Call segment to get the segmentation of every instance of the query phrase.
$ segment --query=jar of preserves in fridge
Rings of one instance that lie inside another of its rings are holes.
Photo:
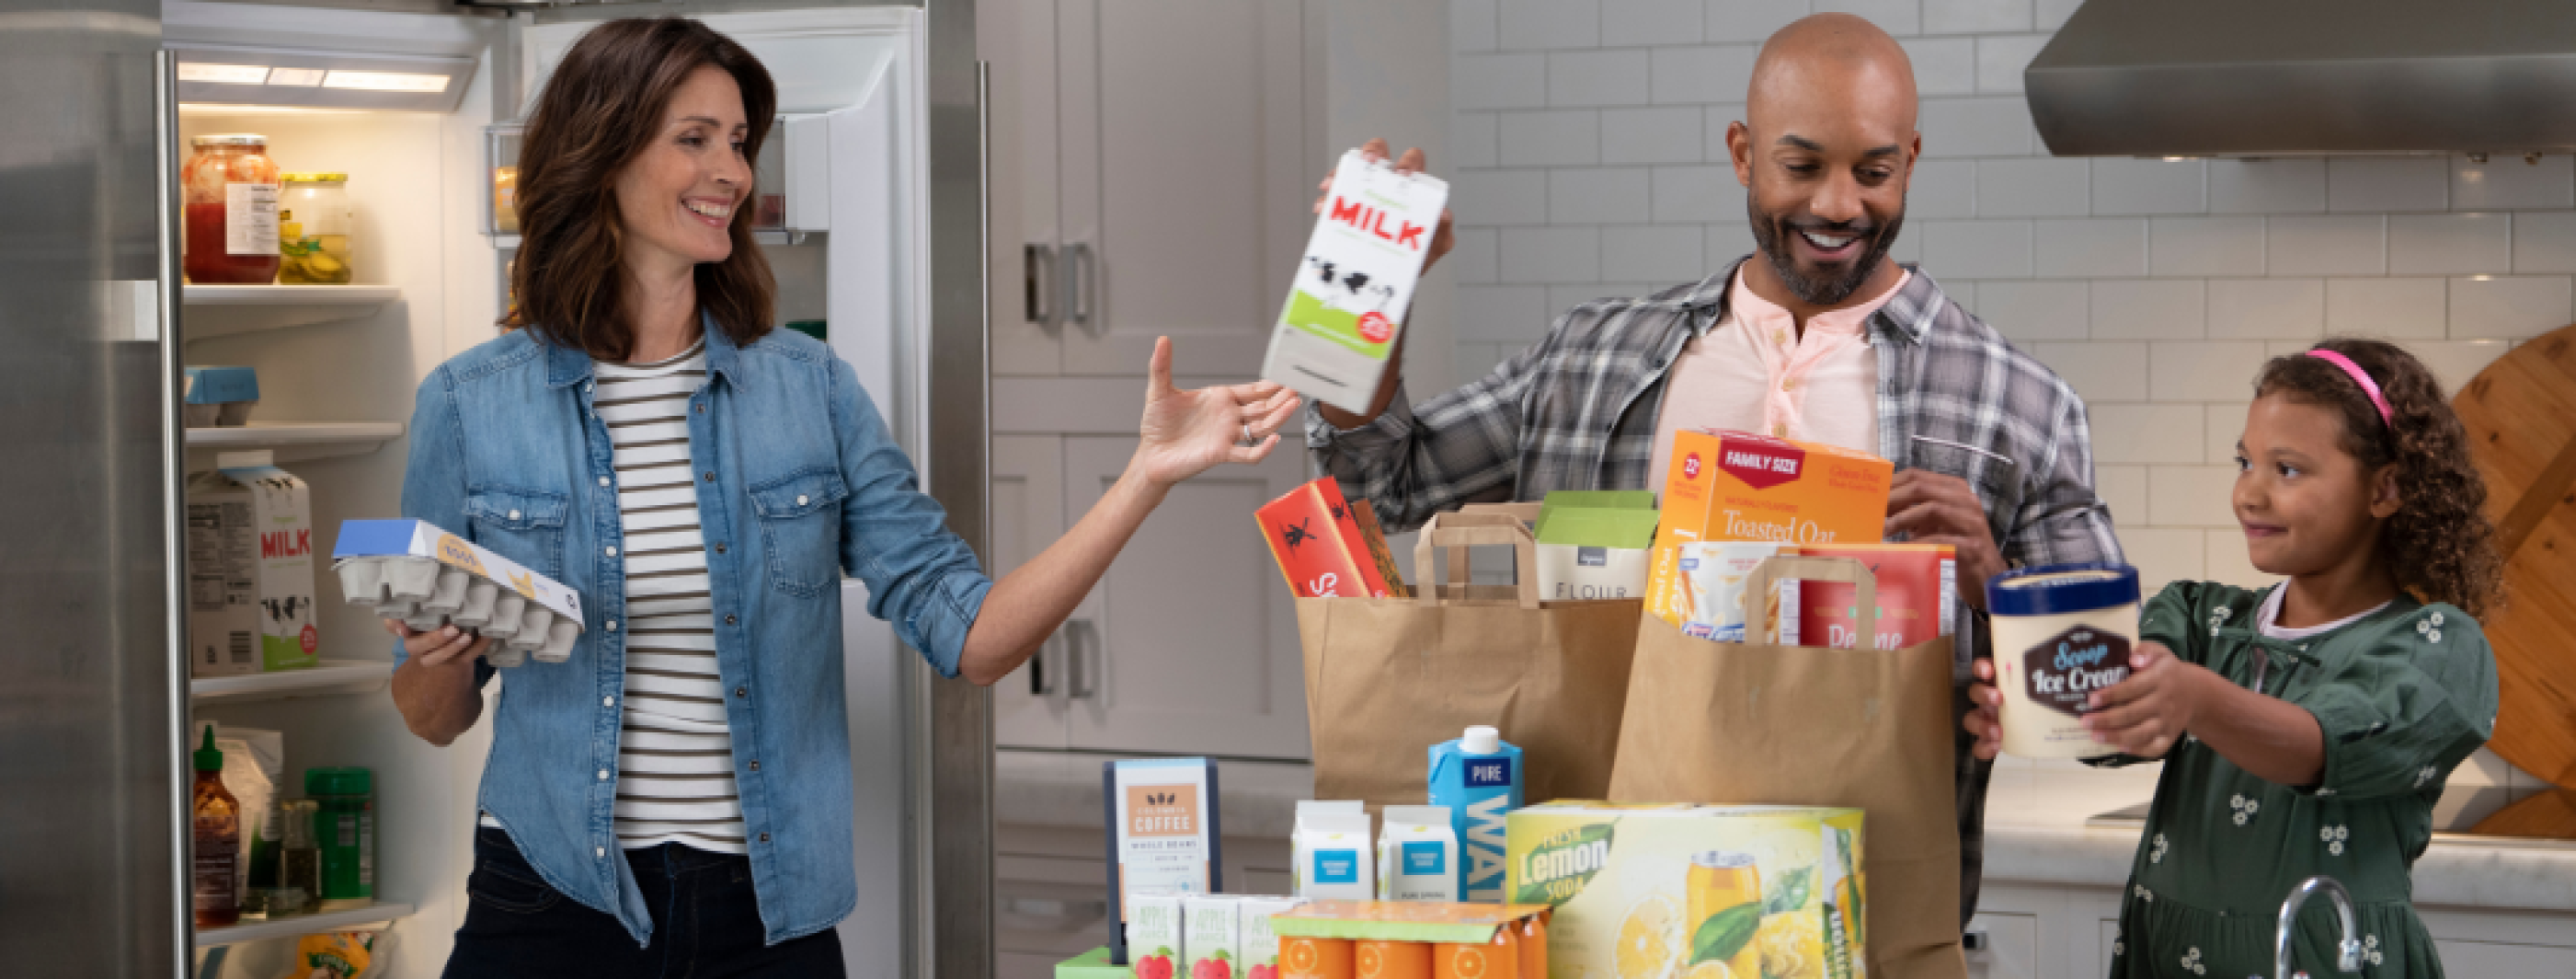
[[[194,153],[182,169],[185,240],[183,267],[189,282],[201,284],[266,284],[274,281],[280,265],[278,215],[280,187],[278,167],[266,154],[266,137],[255,134],[225,134],[194,137]]]
[[[350,257],[354,213],[346,191],[347,174],[339,172],[307,173],[284,173],[280,210],[281,265],[277,274],[280,283],[315,284],[344,284],[353,280]]]

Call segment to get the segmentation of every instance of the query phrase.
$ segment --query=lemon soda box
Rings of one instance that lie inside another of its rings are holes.
[[[1507,816],[1508,891],[1513,902],[1555,905],[1549,962],[1552,979],[1851,979],[1865,975],[1862,811],[1851,808],[1639,806],[1560,802],[1520,809]]]
[[[1384,161],[1370,161],[1355,150],[1345,153],[1335,169],[1331,191],[1301,262],[1266,356],[1261,376],[1348,411],[1364,412],[1373,399],[1422,270],[1449,191],[1445,182],[1425,174],[1400,174]]]

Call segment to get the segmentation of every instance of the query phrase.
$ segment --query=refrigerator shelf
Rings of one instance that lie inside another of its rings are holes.
[[[181,288],[183,306],[182,335],[190,342],[226,335],[366,318],[385,305],[402,298],[398,287],[381,285],[188,285]]]
[[[389,683],[394,664],[389,660],[324,659],[312,668],[250,675],[195,678],[190,680],[191,702],[201,704],[217,701],[229,703],[292,697],[369,693],[382,689]]]
[[[368,454],[403,434],[406,426],[398,422],[352,422],[344,423],[288,423],[254,424],[236,427],[190,428],[186,430],[191,470],[213,465],[213,452],[228,450],[271,449],[279,463]]]
[[[195,930],[194,945],[199,948],[221,946],[273,938],[294,937],[390,921],[409,916],[415,909],[413,905],[398,903],[376,903],[362,908],[297,915],[281,919],[248,922],[230,927]]]

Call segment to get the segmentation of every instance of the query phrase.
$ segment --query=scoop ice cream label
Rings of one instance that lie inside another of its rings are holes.
[[[2077,718],[2089,711],[2089,695],[2117,684],[2127,676],[2131,643],[2126,637],[2084,626],[2067,629],[2023,653],[2025,693],[2032,705]]]

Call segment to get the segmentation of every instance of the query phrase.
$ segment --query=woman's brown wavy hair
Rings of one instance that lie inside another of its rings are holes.
[[[742,46],[694,20],[669,17],[620,19],[599,24],[571,47],[547,83],[525,128],[519,159],[517,206],[523,241],[511,275],[516,307],[500,324],[530,330],[551,344],[585,351],[600,361],[627,361],[634,341],[623,296],[622,235],[613,188],[619,173],[661,135],[663,116],[676,89],[699,67],[714,66],[730,74],[740,88],[749,129],[743,149],[747,168],[756,159],[775,118],[776,89],[764,67]],[[775,279],[752,235],[757,188],[749,187],[728,228],[733,247],[726,261],[696,265],[695,284],[700,309],[737,345],[748,345],[772,329]]]
[[[2447,602],[2478,618],[2497,608],[2502,596],[2502,563],[2494,545],[2494,529],[2484,513],[2486,486],[2470,455],[2468,436],[2431,371],[2400,346],[2373,340],[2334,337],[2314,346],[2348,357],[2378,384],[2391,414],[2386,425],[2362,388],[2340,367],[2305,353],[2274,357],[2263,368],[2256,382],[2257,397],[2274,395],[2335,410],[2342,423],[2341,449],[2360,461],[2366,473],[2394,463],[2401,507],[2381,525],[2376,557],[2404,588],[2427,602]]]

